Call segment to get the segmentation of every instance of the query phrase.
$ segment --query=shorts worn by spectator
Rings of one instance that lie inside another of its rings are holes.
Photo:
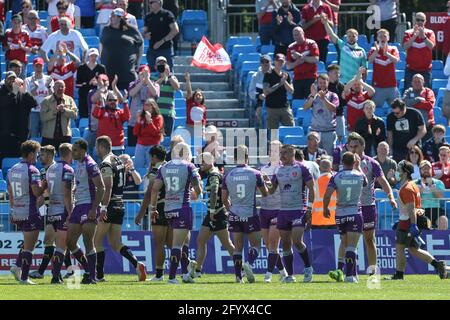
[[[263,91],[266,98],[267,122],[267,129],[278,129],[280,122],[284,126],[294,126],[294,122],[292,110],[289,104],[287,93],[293,93],[294,89],[289,74],[281,70],[285,63],[285,56],[280,53],[275,55],[274,69],[264,75],[263,84]]]
[[[291,0],[281,0],[281,6],[278,10],[273,12],[272,21],[273,28],[274,32],[273,40],[275,45],[275,54],[280,53],[287,55],[287,47],[294,41],[292,32],[295,27],[300,25],[301,21],[301,16],[300,12],[297,7],[293,4]]]
[[[364,105],[364,113],[363,117],[359,118],[356,123],[354,131],[360,134],[365,140],[365,154],[371,157],[375,155],[379,143],[386,140],[386,133],[385,124],[383,120],[374,114],[375,110],[375,104],[369,100]]]
[[[449,145],[445,138],[446,128],[442,125],[435,125],[432,130],[432,137],[426,141],[423,145],[422,149],[424,154],[425,159],[426,159],[432,163],[439,161],[439,149],[444,145]]]
[[[280,5],[278,0],[255,0],[255,6],[258,19],[258,29],[261,41],[261,45],[268,45],[273,42],[274,24],[273,26],[272,21],[273,13],[277,11]]]

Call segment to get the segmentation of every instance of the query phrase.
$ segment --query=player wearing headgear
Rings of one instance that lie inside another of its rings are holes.
[[[112,153],[112,140],[107,136],[101,136],[96,139],[96,152],[101,161],[100,170],[105,186],[105,192],[101,203],[100,216],[94,240],[97,258],[96,271],[97,273],[96,280],[101,282],[104,281],[104,269],[105,253],[103,245],[104,239],[107,236],[109,244],[113,250],[119,253],[129,261],[133,265],[136,270],[139,281],[146,281],[146,269],[144,264],[139,262],[129,247],[123,244],[121,240],[122,225],[125,211],[123,200],[123,194],[125,179],[125,167],[120,158]]]

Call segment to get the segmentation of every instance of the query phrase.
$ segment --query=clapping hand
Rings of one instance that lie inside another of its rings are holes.
[[[283,21],[283,17],[281,15],[277,15],[276,19],[277,21],[277,23],[278,25],[282,23]]]
[[[317,88],[315,83],[313,83],[310,88],[310,91],[312,96],[316,96],[317,94]]]

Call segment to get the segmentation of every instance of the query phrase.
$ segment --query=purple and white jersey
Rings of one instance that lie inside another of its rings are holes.
[[[230,198],[231,204],[230,211],[234,214],[242,218],[248,218],[256,215],[256,195],[258,187],[262,187],[264,183],[260,172],[246,165],[239,165],[227,173],[223,179],[222,190],[227,190]]]
[[[336,216],[345,216],[357,214],[360,212],[360,203],[362,191],[367,182],[365,175],[357,170],[342,170],[334,175],[330,180],[328,184],[328,188],[332,188],[336,190],[337,197],[336,210]]]
[[[79,162],[75,171],[75,179],[76,183],[75,194],[75,204],[76,206],[84,204],[91,204],[94,202],[95,198],[96,189],[92,179],[100,175],[100,171],[98,166],[94,160],[87,154],[84,159],[80,162]]]
[[[274,210],[279,210],[280,208],[280,201],[281,203],[280,192],[278,188],[277,189],[274,193],[274,194],[266,196],[261,198],[261,209]],[[263,173],[267,175],[271,181],[278,170],[281,164],[281,163],[277,165],[273,165],[270,163],[260,168],[261,173]]]
[[[375,181],[378,177],[385,176],[380,165],[376,160],[368,156],[364,155],[361,161],[361,168],[363,172],[367,178],[367,185],[363,189],[361,197],[361,206],[370,206],[375,205]]]
[[[200,181],[201,179],[199,175],[198,168],[197,169],[193,163],[178,159],[176,160],[171,160],[159,168],[156,179],[163,181],[165,188],[165,197],[164,210],[167,212],[180,209],[190,205],[190,192],[191,182],[194,180]]]
[[[281,165],[272,181],[274,183],[278,183],[278,187],[280,191],[281,205],[280,204],[281,210],[304,210],[306,206],[307,192],[306,183],[312,180],[312,177],[307,167],[301,163],[296,161],[292,164],[294,165],[286,166]]]
[[[346,145],[344,144],[345,145],[340,145],[338,146],[334,149],[332,157],[333,157],[333,166],[337,166],[339,167],[339,171],[341,171],[343,170],[342,159],[344,153],[348,151],[349,151]]]
[[[69,166],[66,162],[58,161],[49,167],[46,172],[46,179],[48,184],[49,196],[49,205],[47,213],[50,216],[63,214],[65,210],[64,197],[65,183],[69,183],[72,184],[74,179],[74,172],[73,168]]]
[[[22,161],[14,166],[8,171],[8,183],[11,187],[12,190],[14,203],[12,209],[12,218],[17,221],[26,220],[30,217],[39,215],[35,196],[32,191],[31,186],[40,184],[41,178],[39,170],[33,165],[26,162]]]

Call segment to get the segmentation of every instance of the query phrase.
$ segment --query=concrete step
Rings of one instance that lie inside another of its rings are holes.
[[[227,82],[212,82],[214,83],[206,82],[192,82],[192,87],[194,90],[198,88],[204,91],[230,91],[231,85]],[[181,82],[180,84],[181,86],[181,90],[186,91],[186,88],[185,83]]]
[[[205,104],[208,110],[211,109],[229,109],[231,108],[242,109],[238,99],[205,99]],[[204,96],[208,97],[207,95]]]
[[[214,74],[207,73],[209,74],[203,73],[190,73],[191,81],[192,82],[227,82],[229,79],[228,75],[224,74],[220,74],[212,73]],[[175,73],[175,76],[180,80],[178,81],[184,82],[184,74],[180,73]]]
[[[228,119],[239,118],[245,118],[245,110],[240,108],[220,109],[212,109],[208,108],[207,111],[207,119],[210,120],[226,118]]]
[[[198,68],[190,65],[190,63],[188,64],[174,64],[173,71],[174,72],[178,74],[178,73],[182,75],[183,76],[178,78],[181,80],[184,80],[184,73],[186,72],[193,73],[212,74],[227,74],[225,73],[219,73],[213,72],[209,70],[203,69]]]
[[[186,65],[190,65],[192,60],[192,56],[188,55],[190,56],[176,56],[173,58],[174,64],[174,65],[179,64]]]
[[[207,124],[212,124],[219,128],[228,128],[232,127],[243,128],[249,127],[249,120],[246,118],[228,118],[214,119],[210,119],[208,115]]]
[[[217,99],[237,99],[237,96],[235,92],[231,91],[203,91],[204,95],[207,101]]]

